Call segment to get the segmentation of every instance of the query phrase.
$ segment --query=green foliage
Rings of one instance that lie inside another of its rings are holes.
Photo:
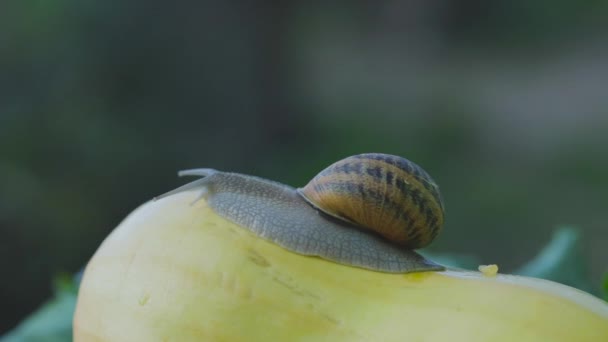
[[[602,289],[603,298],[607,301],[608,301],[608,273],[605,273],[603,280]]]
[[[562,283],[591,293],[595,288],[589,281],[589,276],[584,257],[581,244],[581,234],[579,229],[568,226],[562,226],[555,230],[552,239],[538,254],[535,258],[531,260],[520,268],[514,271],[515,274],[546,279]]]
[[[74,314],[77,296],[77,280],[73,280],[68,276],[63,274],[56,277],[55,282],[55,292],[54,297],[42,305],[39,309],[24,320],[12,331],[0,338],[0,342],[35,342],[39,341],[50,342],[56,342],[71,341],[72,335],[72,318]]]
[[[524,276],[539,278],[550,280],[574,287],[584,291],[596,294],[590,280],[589,272],[585,264],[581,243],[581,233],[579,229],[569,226],[560,226],[554,232],[552,238],[544,248],[532,259],[520,267],[512,271],[499,269],[499,272],[516,274]],[[424,252],[423,254],[441,264],[451,267],[475,270],[481,263],[479,259],[474,256]],[[608,274],[604,282],[604,291],[608,290]]]

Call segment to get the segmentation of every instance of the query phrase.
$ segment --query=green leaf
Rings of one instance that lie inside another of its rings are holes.
[[[605,273],[603,278],[602,291],[603,296],[604,300],[608,301],[608,273]]]
[[[45,303],[37,310],[32,314],[21,322],[17,327],[7,334],[0,338],[0,342],[35,342],[39,341],[50,342],[67,342],[72,340],[72,319],[76,304],[78,279],[72,279],[70,275],[61,274],[54,278],[55,293],[54,297]]]
[[[566,226],[562,226],[556,229],[550,242],[541,250],[537,256],[519,269],[514,272],[516,274],[552,280],[564,284],[589,292],[593,292],[593,287],[590,283],[581,244],[581,235],[580,230],[574,227]]]

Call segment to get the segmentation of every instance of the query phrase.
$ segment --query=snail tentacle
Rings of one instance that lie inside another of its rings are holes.
[[[213,169],[195,169],[191,170],[185,170],[178,173],[179,176],[200,176],[205,177],[181,186],[175,189],[153,198],[153,202],[175,194],[201,187],[201,192],[198,196],[193,203],[194,203],[201,199],[206,197],[208,193],[207,185],[209,184],[209,176],[219,172]]]
[[[185,176],[197,176],[204,177],[209,176],[220,171],[210,168],[199,168],[197,169],[192,169],[182,170],[178,172],[178,176],[182,177]]]

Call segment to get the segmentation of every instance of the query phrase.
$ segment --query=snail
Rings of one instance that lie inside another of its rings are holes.
[[[220,171],[208,168],[180,171],[179,176],[197,176],[204,177],[155,198],[159,199],[186,190],[201,188],[198,199],[204,198],[211,209],[221,216],[286,249],[304,255],[315,256],[338,263],[382,272],[403,273],[426,271],[442,271],[444,267],[423,257],[413,250],[428,245],[440,232],[444,219],[444,205],[437,185],[420,166],[402,157],[376,153],[370,153],[351,156],[336,162],[319,173],[305,186],[297,189],[287,185],[254,176]]]

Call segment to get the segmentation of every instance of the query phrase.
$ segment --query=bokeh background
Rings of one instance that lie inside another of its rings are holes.
[[[533,258],[559,223],[579,226],[589,282],[597,284],[608,263],[608,1],[478,1],[472,0],[339,2],[279,1],[200,1],[196,2],[35,0],[31,1],[3,1],[0,5],[0,306],[0,334],[9,329],[51,295],[53,276],[80,271],[105,236],[136,206],[185,182],[175,177],[178,169],[207,166],[257,175],[300,186],[328,164],[343,157],[361,152],[382,152],[403,155],[423,166],[441,186],[447,207],[447,226],[430,251],[475,257],[482,263],[498,263],[506,273]]]

